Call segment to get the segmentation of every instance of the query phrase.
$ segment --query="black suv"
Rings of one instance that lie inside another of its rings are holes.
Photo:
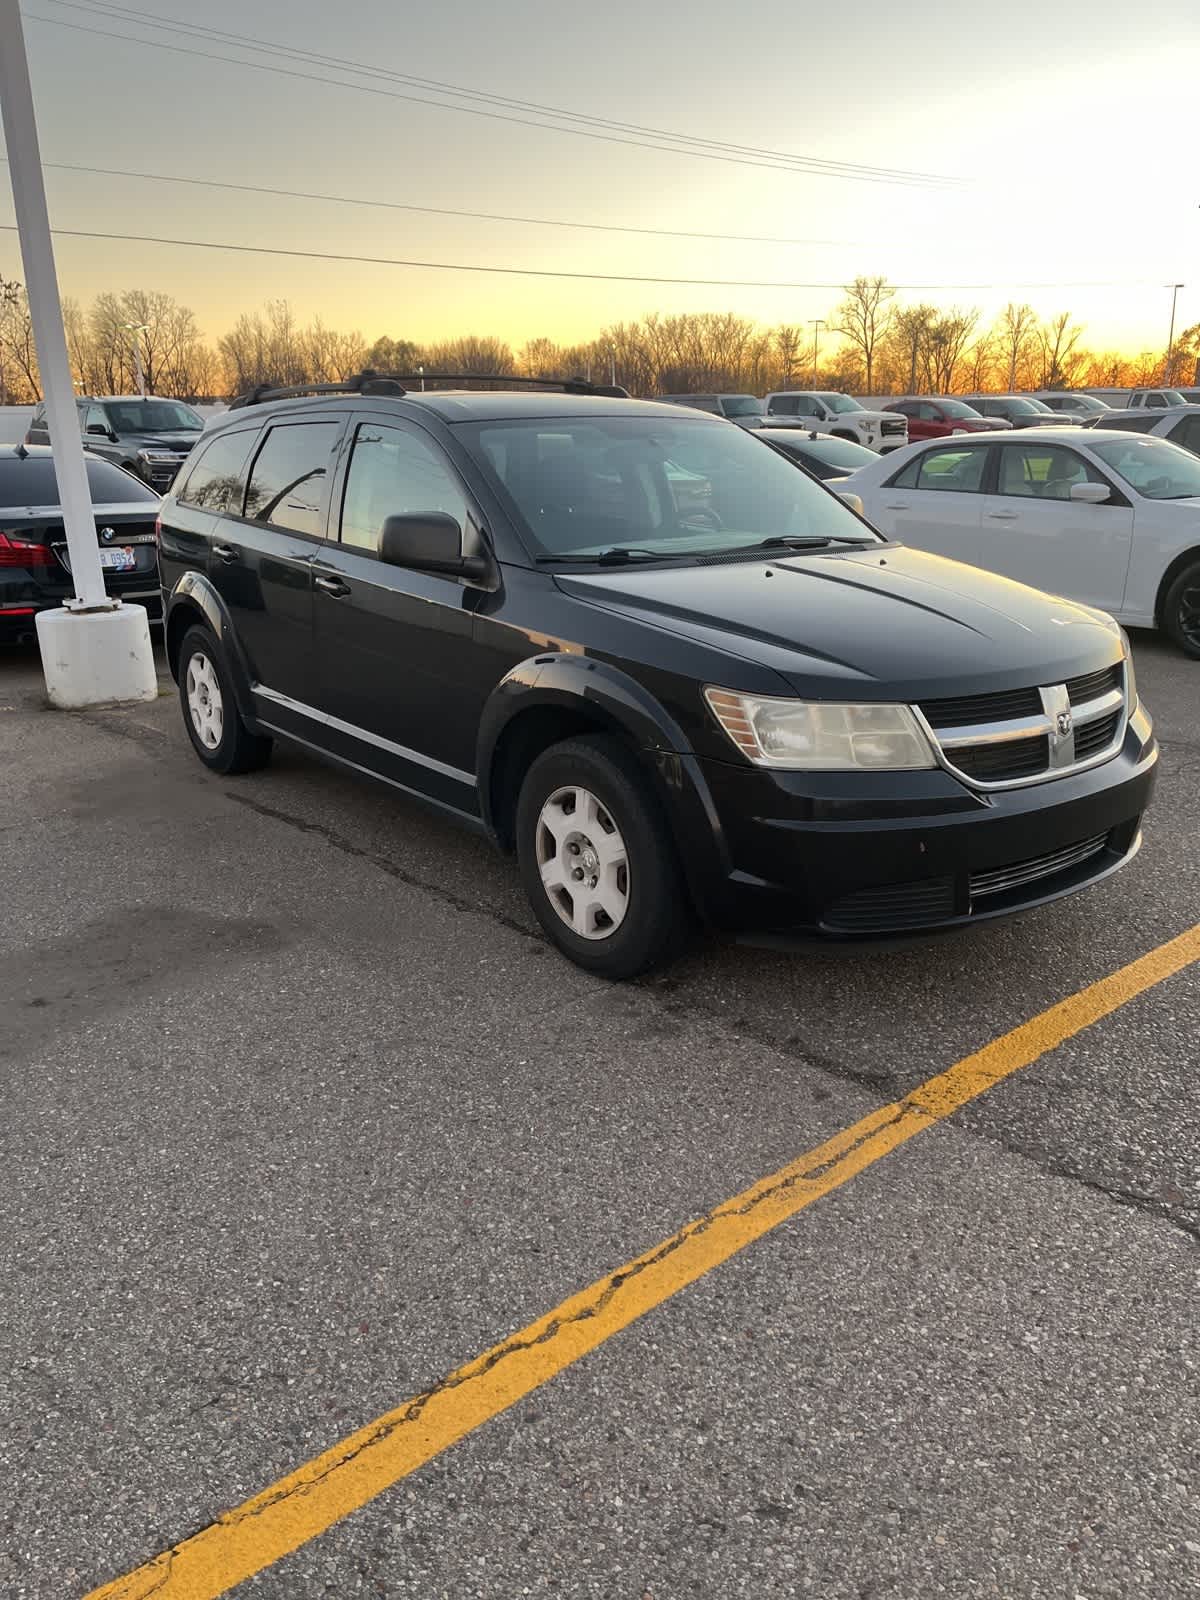
[[[80,398],[76,401],[84,442],[89,452],[99,455],[139,477],[161,493],[167,490],[203,430],[203,420],[193,409],[179,401],[154,397],[114,397]],[[37,406],[24,442],[29,445],[51,443],[44,407]]]
[[[576,962],[602,975],[627,978],[667,957],[695,915],[712,927],[784,941],[870,937],[958,925],[1050,900],[1108,876],[1135,854],[1158,760],[1150,718],[1138,701],[1127,641],[1109,616],[882,538],[831,491],[758,439],[696,411],[584,392],[582,383],[547,392],[405,392],[404,381],[366,375],[330,392],[255,394],[211,427],[161,509],[160,554],[168,652],[191,742],[207,767],[230,773],[261,765],[279,735],[449,810],[515,852],[531,905],[550,938]]]

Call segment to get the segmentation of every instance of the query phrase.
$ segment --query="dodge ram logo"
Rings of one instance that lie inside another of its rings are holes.
[[[1071,711],[1069,709],[1056,713],[1056,730],[1058,735],[1064,738],[1071,733],[1073,724]]]

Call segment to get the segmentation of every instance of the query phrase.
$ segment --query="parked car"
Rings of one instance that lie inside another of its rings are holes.
[[[820,430],[882,453],[902,446],[908,442],[907,424],[891,412],[866,409],[850,395],[838,392],[789,390],[769,393],[765,400],[767,416],[775,426],[794,426],[808,430]]]
[[[1096,427],[1045,429],[1017,440],[998,435],[912,445],[902,458],[861,468],[839,486],[860,496],[867,518],[885,534],[1109,612],[1130,626],[1162,628],[1185,653],[1200,658],[1200,459],[1166,440]]]
[[[696,915],[708,926],[782,940],[859,937],[967,924],[1053,899],[1110,875],[1135,854],[1158,760],[1149,717],[1138,701],[1127,644],[1111,618],[880,538],[834,492],[743,432],[685,408],[568,392],[405,392],[405,381],[361,376],[340,395],[261,394],[214,424],[162,506],[160,551],[168,653],[190,742],[206,767],[229,774],[262,765],[280,736],[441,806],[515,853],[526,893],[551,943],[587,970],[626,978],[668,958]],[[703,518],[675,504],[668,464],[709,482],[712,498]]]
[[[11,642],[33,636],[37,612],[59,606],[74,593],[52,452],[46,446],[0,445],[0,641]],[[156,570],[155,521],[160,498],[138,479],[105,461],[87,460],[88,481],[95,509],[101,564],[109,594],[145,605],[153,617],[160,615],[161,598]]]
[[[1039,401],[1059,416],[1060,422],[1084,421],[1106,414],[1110,408],[1107,402],[1090,395],[1075,391],[1039,391],[1029,397]]]
[[[756,437],[775,446],[822,481],[836,482],[874,459],[878,453],[841,437],[801,429],[768,427],[756,431]]]
[[[728,393],[711,394],[665,395],[657,398],[663,403],[705,411],[732,421],[743,427],[754,428],[762,426],[764,422],[764,406],[762,400],[753,395]]]
[[[1126,403],[1126,409],[1156,408],[1161,409],[1186,404],[1186,399],[1180,391],[1168,388],[1157,389],[1136,389],[1132,390]]]
[[[1008,424],[986,421],[970,404],[951,397],[910,397],[890,402],[886,409],[901,414],[906,418],[909,441],[992,430],[998,426],[1012,426]]]
[[[1088,425],[1094,429],[1144,433],[1164,438],[1200,456],[1200,405],[1182,405],[1161,410],[1150,408],[1122,411],[1107,411]]]
[[[1014,429],[1043,426],[1064,426],[1063,418],[1056,415],[1054,411],[1040,400],[1028,395],[971,395],[964,398],[984,419],[1005,421]]]
[[[167,489],[203,429],[203,419],[192,408],[176,400],[138,396],[77,398],[80,427],[88,451],[104,458],[162,492]],[[26,437],[26,444],[51,445],[44,405],[37,406]]]
[[[1182,397],[1186,404],[1200,404],[1200,388],[1182,388],[1177,391]]]

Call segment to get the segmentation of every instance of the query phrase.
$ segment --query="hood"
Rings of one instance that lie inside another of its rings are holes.
[[[830,416],[827,426],[831,426],[843,421],[868,421],[878,423],[886,421],[906,421],[902,413],[888,412],[863,408],[855,412]]]
[[[142,446],[148,448],[190,450],[200,437],[202,429],[174,429],[167,431],[148,431],[139,429],[131,432],[127,432],[120,435],[121,442]]]
[[[778,561],[719,562],[687,568],[630,569],[579,576],[557,575],[556,582],[569,595],[775,670],[795,692],[828,697],[863,688],[871,699],[893,695],[902,700],[975,693],[1058,681],[1111,664],[1122,651],[1117,624],[1105,614],[981,570],[903,546],[881,544],[854,551],[788,556]]]
[[[960,426],[971,432],[996,431],[1002,431],[1011,430],[1014,425],[1009,419],[998,417],[982,417],[984,418],[950,419],[952,426]]]

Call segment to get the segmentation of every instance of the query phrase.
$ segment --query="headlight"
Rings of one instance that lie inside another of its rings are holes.
[[[171,462],[177,460],[177,453],[168,451],[148,449],[139,449],[137,454],[140,459],[146,462]]]
[[[932,749],[908,706],[883,704],[845,704],[756,697],[708,686],[704,695],[715,717],[737,748],[756,766],[798,770],[925,770],[937,765]]]
[[[1125,656],[1127,698],[1127,709],[1130,716],[1136,711],[1139,702],[1133,655],[1131,643],[1124,629],[1119,628]]]

